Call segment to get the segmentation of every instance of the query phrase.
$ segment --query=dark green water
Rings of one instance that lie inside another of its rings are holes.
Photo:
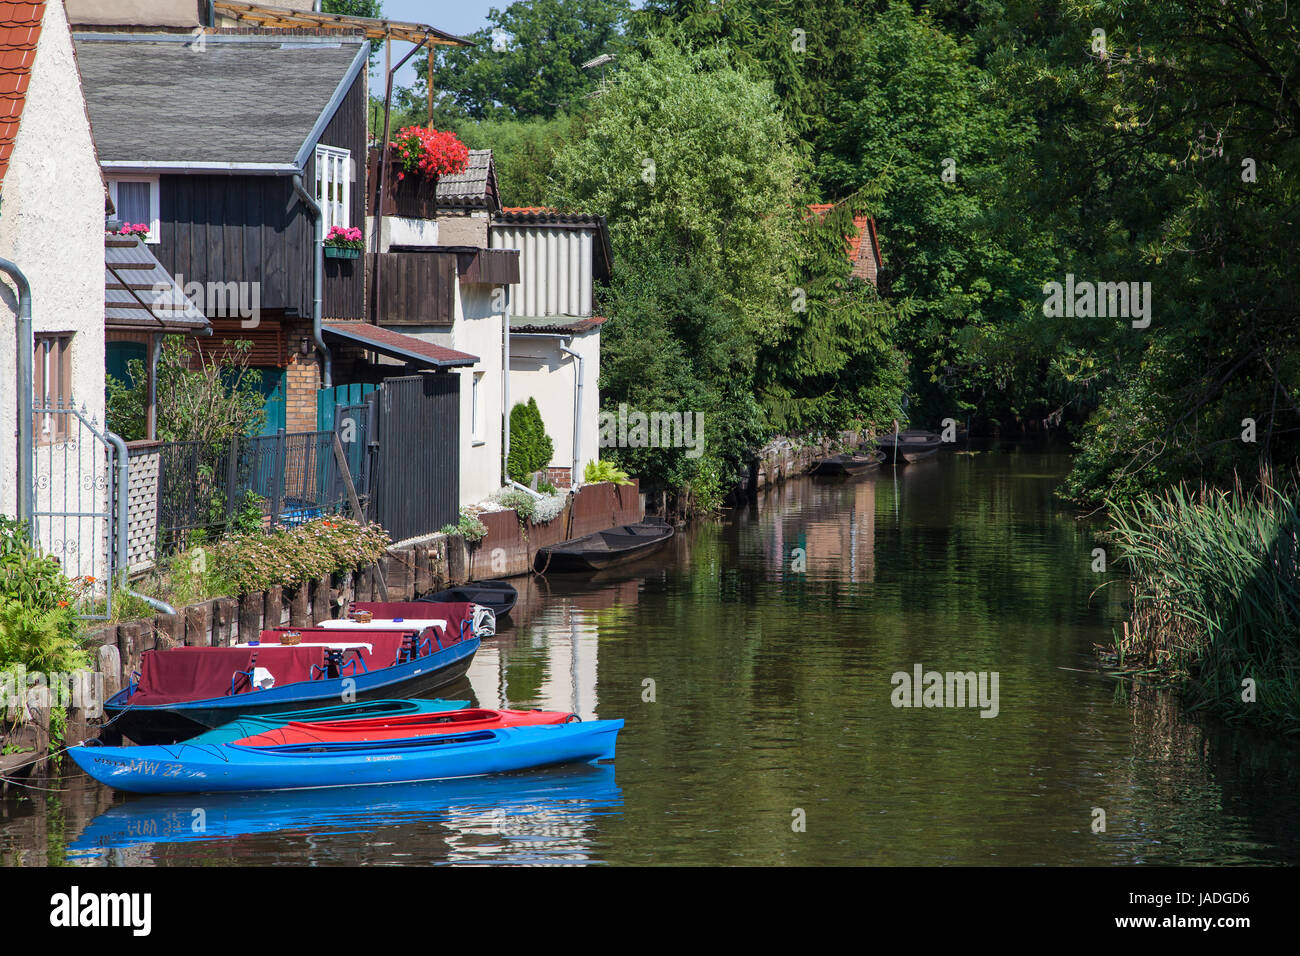
[[[530,862],[640,864],[1219,864],[1300,862],[1300,754],[1252,733],[1190,721],[1166,694],[1123,686],[1095,672],[1091,647],[1108,639],[1124,589],[1091,569],[1094,538],[1051,494],[1068,462],[1055,452],[1015,450],[956,455],[846,483],[800,479],[771,490],[752,507],[679,535],[670,551],[619,574],[525,582],[513,624],[485,644],[461,693],[484,705],[547,707],[627,720],[613,769],[564,769],[495,780],[289,795],[151,800],[114,795],[76,773],[48,783],[63,792],[0,803],[0,857],[5,863],[190,864]],[[982,718],[978,707],[895,708],[891,675],[924,671],[998,673],[997,717]],[[1096,810],[1105,811],[1105,832],[1093,832]]]

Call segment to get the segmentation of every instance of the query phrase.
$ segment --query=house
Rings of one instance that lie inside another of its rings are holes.
[[[491,248],[518,250],[520,279],[510,288],[509,405],[536,399],[546,431],[553,441],[554,455],[546,477],[558,487],[577,487],[588,462],[599,460],[599,413],[600,333],[605,319],[594,313],[594,282],[610,278],[613,256],[604,217],[561,213],[541,207],[505,207],[493,214],[490,230]]]
[[[0,275],[0,435],[0,511],[32,522],[39,546],[60,560],[69,576],[104,576],[106,567],[108,464],[113,448],[104,429],[104,343],[105,287],[102,273],[90,266],[104,258],[104,186],[85,109],[82,80],[62,0],[0,4],[0,257],[8,261]],[[91,487],[83,498],[78,494],[87,482]],[[30,380],[32,392],[17,383]]]
[[[483,501],[502,487],[504,454],[503,427],[506,389],[505,364],[508,288],[518,280],[518,253],[488,248],[489,215],[496,204],[496,181],[489,150],[471,151],[465,171],[440,177],[434,189],[423,188],[414,175],[397,184],[396,175],[385,175],[381,210],[376,214],[378,153],[375,149],[367,166],[370,171],[368,234],[370,247],[368,299],[372,323],[388,332],[399,332],[452,355],[471,358],[458,365],[460,422],[457,456],[459,464],[459,504],[463,506]],[[330,331],[337,334],[341,327],[331,324]]]
[[[853,217],[853,229],[846,237],[848,258],[852,264],[851,276],[864,280],[874,286],[878,285],[879,272],[883,264],[874,217],[859,215]],[[823,219],[838,204],[832,203],[809,204],[809,218]]]
[[[214,343],[237,339],[252,342],[249,363],[260,371],[268,398],[267,430],[311,431],[316,429],[316,390],[329,378],[328,355],[320,344],[320,320],[362,317],[363,270],[353,260],[316,260],[317,230],[359,223],[363,204],[357,181],[357,159],[364,155],[367,44],[359,38],[264,35],[205,35],[201,45],[189,34],[76,33],[75,38],[99,158],[119,219],[149,226],[147,246],[212,323]],[[110,336],[110,350],[130,340],[120,333]]]

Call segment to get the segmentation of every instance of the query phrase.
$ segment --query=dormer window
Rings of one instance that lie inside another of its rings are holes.
[[[160,241],[159,180],[157,176],[112,177],[108,182],[109,193],[119,221],[124,224],[143,224],[149,227],[147,244],[156,244]]]
[[[353,224],[350,219],[351,201],[351,155],[350,150],[327,146],[316,146],[316,197],[321,207],[324,221],[324,230],[327,235],[331,227],[351,228]]]

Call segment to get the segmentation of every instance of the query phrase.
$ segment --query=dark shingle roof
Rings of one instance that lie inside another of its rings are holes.
[[[469,159],[467,167],[462,173],[442,176],[438,180],[436,191],[436,203],[441,206],[473,206],[496,207],[498,191],[491,149],[469,150]]]
[[[205,36],[201,51],[189,35],[76,34],[75,46],[99,159],[107,164],[248,163],[291,166],[340,89],[345,90],[366,62],[366,44],[357,38],[285,36]]]
[[[477,356],[441,346],[416,337],[364,322],[326,322],[322,326],[325,333],[337,336],[357,345],[424,367],[445,368],[473,365],[479,361]]]

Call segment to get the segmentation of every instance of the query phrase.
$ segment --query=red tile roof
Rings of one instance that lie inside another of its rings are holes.
[[[46,2],[11,2],[0,0],[0,189],[2,189],[17,135],[41,29]]]
[[[417,337],[396,332],[389,329],[362,322],[325,322],[322,329],[389,356],[418,361],[422,359],[436,367],[444,367],[473,365],[479,361],[477,356],[440,346]]]
[[[874,283],[877,271],[883,263],[873,217],[862,215],[854,217],[854,232],[846,237],[848,258],[855,266],[854,274],[866,279]],[[830,203],[809,204],[810,217],[822,218],[838,204]],[[868,249],[872,258],[867,261],[859,261],[863,239],[870,238]]]

